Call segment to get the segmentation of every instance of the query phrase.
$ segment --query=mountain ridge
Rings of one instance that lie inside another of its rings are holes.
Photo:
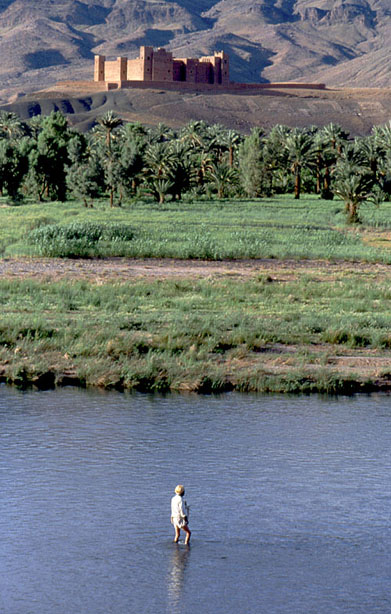
[[[224,49],[231,57],[231,80],[244,82],[297,81],[325,82],[330,86],[369,87],[391,87],[391,5],[388,0],[240,0],[200,0],[196,3],[185,0],[36,0],[28,5],[22,0],[0,0],[0,80],[3,103],[11,95],[22,91],[29,92],[52,85],[62,79],[93,79],[93,54],[100,53],[109,57],[121,55],[136,57],[140,45],[164,46],[178,56],[195,57],[212,54],[214,50]]]

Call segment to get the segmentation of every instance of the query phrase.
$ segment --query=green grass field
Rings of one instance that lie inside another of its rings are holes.
[[[360,272],[344,271],[321,277],[312,270],[300,276],[290,275],[290,279],[260,275],[250,279],[166,280],[123,282],[99,284],[82,281],[43,282],[30,280],[0,282],[0,301],[2,314],[0,332],[3,379],[22,384],[33,381],[60,381],[64,373],[85,385],[147,390],[221,390],[233,388],[240,390],[306,391],[311,390],[335,392],[351,386],[362,387],[367,380],[358,373],[341,374],[333,367],[338,355],[376,355],[385,359],[382,376],[386,375],[391,345],[391,291],[386,279],[379,279],[375,273],[364,275]]]
[[[0,242],[4,258],[45,255],[44,244],[34,243],[32,232],[50,225],[86,224],[125,225],[132,229],[128,240],[103,240],[83,246],[89,256],[119,256],[223,259],[271,258],[267,264],[246,276],[209,274],[206,279],[187,278],[169,279],[162,274],[160,279],[68,279],[53,282],[40,276],[38,259],[35,279],[0,279],[0,380],[22,386],[33,384],[42,387],[68,383],[131,390],[158,391],[176,390],[205,392],[231,390],[273,392],[343,392],[391,388],[391,277],[387,266],[391,261],[388,232],[391,219],[391,206],[388,202],[378,209],[368,205],[362,207],[363,224],[358,229],[346,226],[342,203],[306,198],[298,202],[292,198],[281,197],[255,201],[169,203],[163,207],[140,201],[110,210],[103,201],[90,210],[77,203],[26,204],[19,207],[0,207]],[[299,266],[299,259],[312,260],[304,267]],[[65,248],[58,242],[51,253]]]
[[[184,202],[180,203],[170,202],[162,206],[149,202],[132,202],[121,208],[110,209],[105,201],[98,201],[93,209],[87,209],[76,202],[36,204],[0,208],[0,253],[4,256],[39,255],[60,256],[69,255],[63,244],[40,243],[34,240],[35,231],[54,224],[62,225],[90,223],[99,224],[128,224],[134,229],[134,237],[128,241],[103,241],[83,246],[82,255],[102,257],[109,256],[206,259],[217,260],[229,258],[246,259],[264,258],[325,259],[391,263],[391,250],[384,249],[385,244],[378,241],[376,246],[367,243],[364,231],[370,229],[386,232],[391,226],[391,203],[385,203],[378,209],[369,204],[362,206],[363,225],[353,228],[346,225],[343,204],[339,201],[323,201],[317,198],[306,197],[299,201],[283,196],[254,201],[242,200]]]

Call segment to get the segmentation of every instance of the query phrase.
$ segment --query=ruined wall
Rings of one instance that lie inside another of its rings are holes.
[[[277,83],[241,83],[229,82],[227,85],[218,87],[218,93],[233,93],[247,91],[255,93],[262,90],[299,90],[303,89],[310,90],[322,90],[326,89],[326,83],[299,83],[295,82]],[[216,92],[216,88],[215,84],[179,82],[172,81],[172,82],[159,83],[159,87],[163,88],[168,91],[174,91],[185,90],[193,92]],[[111,82],[97,83],[85,82],[87,87],[88,84],[92,85],[94,90],[100,91],[104,90],[113,90],[121,88],[148,89],[152,87],[151,83],[146,81],[126,81],[122,82]],[[64,82],[69,84],[75,82]]]

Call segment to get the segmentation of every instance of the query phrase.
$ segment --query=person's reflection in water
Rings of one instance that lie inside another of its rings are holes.
[[[177,544],[174,545],[170,563],[170,567],[168,577],[168,612],[171,614],[176,614],[182,611],[182,600],[185,577],[185,571],[189,561],[190,551],[189,547],[184,548]]]

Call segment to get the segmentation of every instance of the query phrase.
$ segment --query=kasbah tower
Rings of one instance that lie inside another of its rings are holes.
[[[108,84],[113,84],[114,87],[125,87],[132,82],[147,83],[153,82],[162,83],[179,82],[193,84],[200,84],[220,86],[230,84],[229,71],[229,56],[223,51],[215,52],[213,56],[207,56],[199,58],[174,58],[172,53],[162,48],[155,50],[150,46],[141,46],[138,59],[129,59],[125,57],[118,57],[113,61],[107,61],[105,56],[99,55],[95,56],[94,81]]]

